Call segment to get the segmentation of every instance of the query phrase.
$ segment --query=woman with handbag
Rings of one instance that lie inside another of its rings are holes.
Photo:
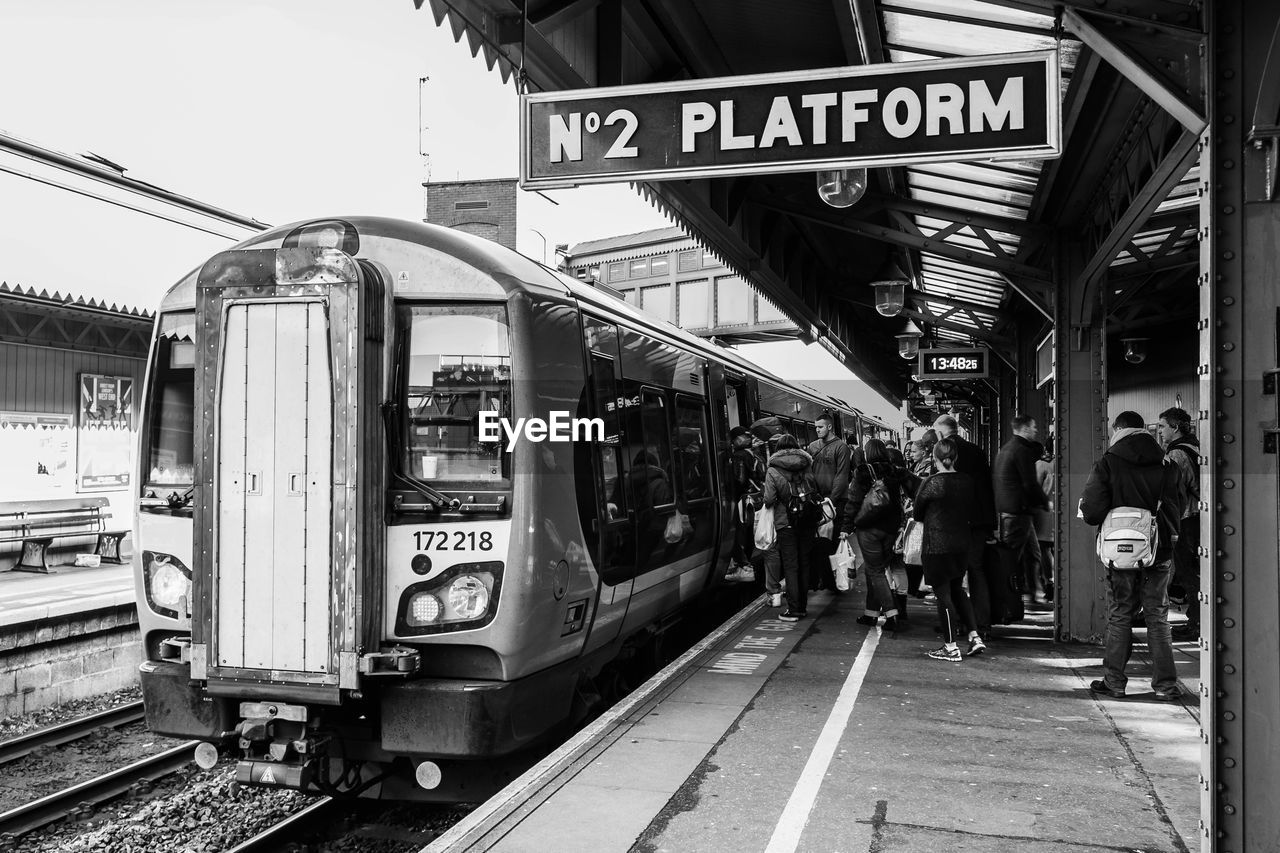
[[[764,486],[764,508],[773,513],[776,535],[776,556],[772,564],[766,559],[767,583],[771,583],[779,558],[786,581],[785,590],[788,609],[778,617],[784,621],[797,621],[806,616],[809,569],[809,556],[817,526],[805,527],[799,519],[791,519],[792,497],[802,492],[816,493],[817,487],[810,472],[811,458],[790,434],[782,434],[771,446],[776,447],[769,457]]]
[[[951,438],[943,438],[935,446],[933,452],[937,471],[921,485],[915,496],[913,516],[924,525],[922,556],[925,580],[933,587],[944,635],[944,646],[926,653],[929,658],[957,662],[963,660],[957,642],[961,624],[976,627],[976,619],[971,602],[963,587],[970,541],[970,518],[976,499],[975,484],[969,475],[954,470],[959,448]],[[986,647],[977,631],[970,629],[968,655],[981,654]]]
[[[859,624],[874,625],[882,613],[886,618],[884,626],[887,630],[900,630],[898,604],[893,595],[886,572],[893,555],[893,546],[903,519],[901,493],[906,471],[902,466],[893,464],[885,442],[872,438],[864,444],[864,463],[854,468],[849,495],[841,525],[843,535],[855,538],[865,562],[866,600],[864,614],[856,620]]]

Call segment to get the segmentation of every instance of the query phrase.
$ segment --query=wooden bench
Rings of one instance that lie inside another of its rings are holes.
[[[108,529],[109,501],[104,497],[82,497],[64,499],[0,502],[0,543],[21,543],[21,555],[12,570],[48,573],[47,552],[56,539],[90,536],[97,536],[94,553],[101,557],[102,562],[123,564],[120,554],[122,540],[130,531]]]

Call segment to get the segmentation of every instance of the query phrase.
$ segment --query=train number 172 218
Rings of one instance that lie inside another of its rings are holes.
[[[488,531],[416,531],[414,534],[417,550],[422,551],[477,550],[488,551],[493,549],[492,533]]]

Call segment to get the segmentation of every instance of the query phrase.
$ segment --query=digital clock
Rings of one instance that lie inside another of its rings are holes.
[[[918,377],[921,381],[929,379],[965,379],[986,378],[988,374],[988,351],[984,348],[942,348],[940,349],[923,349],[919,351]]]

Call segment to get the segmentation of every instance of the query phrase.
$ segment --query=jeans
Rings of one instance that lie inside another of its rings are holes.
[[[882,612],[888,617],[895,617],[898,611],[890,587],[886,572],[889,568],[895,536],[885,531],[873,529],[860,529],[855,532],[865,561],[866,593],[866,615],[877,616]]]
[[[1152,687],[1157,693],[1175,689],[1177,684],[1168,615],[1167,590],[1171,573],[1171,562],[1167,562],[1142,570],[1108,570],[1108,619],[1104,656],[1104,682],[1113,690],[1124,691],[1127,681],[1125,670],[1132,651],[1132,621],[1140,609],[1144,612],[1147,629],[1147,643],[1153,666]]]
[[[1200,589],[1200,566],[1197,551],[1200,544],[1200,521],[1198,513],[1181,519],[1179,537],[1174,546],[1173,555],[1173,581],[1183,587],[1187,598],[1186,612],[1189,625],[1199,626],[1200,606],[1198,596]]]
[[[762,559],[765,589],[766,593],[772,595],[782,592],[782,586],[781,582],[783,578],[781,556],[779,550],[778,542],[775,540],[774,544],[768,549],[763,551],[756,550],[756,555]]]
[[[789,526],[777,530],[777,547],[786,581],[786,593],[787,609],[793,613],[806,613],[809,570],[809,554],[812,544],[809,540],[813,537],[806,536],[804,532]]]
[[[1027,514],[1011,514],[1001,513],[1000,530],[1000,556],[1007,569],[1009,576],[1017,580],[1024,594],[1035,594],[1040,574],[1040,547],[1036,534],[1033,515]]]
[[[973,528],[971,532],[970,546],[966,561],[970,597],[976,625],[968,626],[984,634],[989,633],[991,625],[991,603],[985,561],[986,541],[990,532],[987,528]]]

